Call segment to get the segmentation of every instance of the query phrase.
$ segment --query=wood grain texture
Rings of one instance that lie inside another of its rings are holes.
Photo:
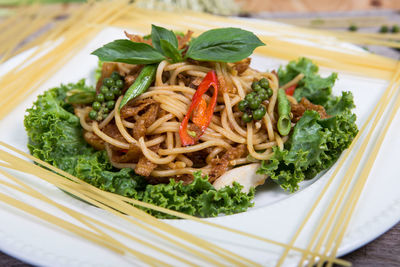
[[[294,12],[299,13],[341,11],[367,10],[388,9],[400,10],[400,1],[396,0],[235,0],[243,6],[241,7],[246,11],[250,13],[271,12]]]

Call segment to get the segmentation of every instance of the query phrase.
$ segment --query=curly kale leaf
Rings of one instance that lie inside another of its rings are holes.
[[[301,58],[297,61],[292,61],[287,65],[285,69],[281,67],[278,71],[279,83],[283,85],[295,78],[298,74],[303,73],[305,77],[301,80],[300,80],[293,95],[299,102],[303,96],[313,103],[316,104],[325,106],[329,101],[335,101],[336,97],[332,95],[332,88],[337,78],[337,73],[332,73],[329,77],[323,78],[318,75],[318,66],[316,65],[310,60],[306,58]]]
[[[297,61],[292,61],[285,68],[280,68],[278,72],[279,80],[281,84],[285,84],[301,73],[305,75],[296,88],[294,96],[299,101],[303,96],[312,102],[323,106],[331,117],[322,120],[316,111],[306,111],[297,123],[294,128],[289,139],[286,143],[282,151],[275,147],[273,156],[270,161],[263,161],[260,168],[257,172],[268,175],[284,189],[294,193],[298,188],[298,184],[305,179],[310,179],[316,176],[320,172],[331,167],[337,160],[341,154],[351,143],[358,131],[356,124],[355,125],[356,118],[355,114],[351,113],[351,109],[355,107],[351,92],[342,92],[342,96],[333,96],[332,91],[337,75],[334,73],[326,78],[323,78],[318,75],[318,67],[309,60],[310,59],[302,58]]]
[[[253,205],[254,191],[247,194],[241,192],[242,187],[238,184],[217,191],[208,181],[208,177],[202,177],[200,173],[196,173],[193,183],[185,185],[172,179],[168,184],[149,185],[143,177],[136,175],[132,169],[125,168],[120,170],[113,168],[109,161],[105,151],[96,151],[84,141],[79,120],[73,113],[72,106],[64,102],[68,91],[76,89],[85,90],[94,90],[86,85],[82,79],[79,83],[63,85],[49,90],[39,96],[32,108],[28,109],[24,121],[25,127],[29,138],[28,147],[32,155],[45,161],[103,190],[111,192],[189,214],[205,217],[216,216],[220,214],[230,214],[244,211]],[[146,210],[150,213],[160,218],[169,218],[172,217],[153,210]]]
[[[320,119],[318,113],[314,111],[306,111],[303,116],[294,128],[293,134],[282,151],[275,147],[274,150],[274,155],[269,162],[264,161],[257,173],[268,175],[284,189],[294,193],[298,188],[298,184],[305,179],[310,179],[314,177],[321,171],[329,168],[334,164],[341,154],[351,143],[358,131],[355,124],[356,116],[348,110],[338,115],[325,119]]]

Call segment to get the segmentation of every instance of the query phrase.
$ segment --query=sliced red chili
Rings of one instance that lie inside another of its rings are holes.
[[[297,84],[296,84],[294,85],[293,85],[285,89],[285,93],[288,95],[293,96],[295,90],[297,86]]]
[[[195,93],[192,98],[192,102],[180,126],[179,131],[181,142],[183,146],[192,145],[196,143],[207,128],[210,122],[213,115],[215,106],[217,101],[218,89],[218,80],[215,71],[211,70],[207,74],[203,80],[198,87]],[[215,88],[211,99],[208,105],[202,97],[209,89],[211,87]],[[189,118],[190,118],[192,114],[192,122],[199,127],[201,131],[200,133],[197,133],[188,129]]]

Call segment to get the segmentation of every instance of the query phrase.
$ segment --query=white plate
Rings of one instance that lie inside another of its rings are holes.
[[[139,263],[134,259],[121,256],[93,244],[81,238],[61,230],[1,203],[0,207],[0,249],[7,253],[30,263],[49,266],[127,266]],[[400,197],[398,193],[400,182],[398,171],[394,168],[400,156],[400,141],[397,137],[400,132],[400,119],[397,115],[383,145],[346,235],[339,249],[340,256],[372,240],[387,230],[400,220]],[[310,207],[332,173],[333,167],[321,177],[302,184],[301,190],[294,194],[288,195],[270,182],[256,190],[255,206],[244,213],[208,219],[207,220],[278,241],[287,243],[295,232]],[[109,28],[102,32],[74,57],[57,73],[46,82],[39,90],[29,97],[0,122],[0,139],[27,152],[27,138],[23,124],[24,111],[31,106],[36,97],[45,90],[61,83],[75,82],[84,77],[93,77],[93,72],[97,64],[97,58],[89,53],[101,45],[117,38],[124,38],[121,29]],[[206,239],[241,255],[270,267],[280,256],[281,248],[268,244],[237,236],[190,221],[182,220],[166,220],[171,224]],[[357,124],[362,125],[387,85],[387,81],[340,73],[334,89],[335,95],[347,89],[353,92],[357,107],[355,111],[358,117]],[[137,228],[101,210],[72,198],[56,188],[27,175],[19,175],[20,178],[35,186],[57,201],[75,209],[105,221],[111,222],[118,227],[129,230],[133,233],[141,233]],[[276,68],[285,61],[253,56],[253,67],[262,70]],[[309,238],[311,231],[323,209],[319,208],[296,244],[302,247]],[[27,52],[0,67],[0,73],[3,73],[31,52]],[[149,236],[149,240],[184,256],[185,253]],[[40,207],[45,205],[18,194],[20,199]],[[137,250],[146,251],[147,249],[121,238],[127,244],[134,245]],[[297,255],[293,254],[284,265],[291,266]],[[330,196],[338,184],[338,179],[333,184],[328,192]],[[161,255],[156,256],[162,259],[180,266],[172,260]],[[58,216],[71,220],[61,213],[51,209]],[[14,195],[16,194],[0,187],[0,191]],[[323,69],[322,73],[327,76],[331,71]],[[189,259],[199,263],[194,257]]]

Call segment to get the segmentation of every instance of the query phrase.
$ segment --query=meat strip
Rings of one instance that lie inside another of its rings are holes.
[[[227,150],[224,155],[220,158],[216,158],[211,161],[211,170],[209,176],[209,181],[212,182],[214,181],[228,170],[229,163],[230,161],[241,157],[245,154],[246,150],[246,148],[244,144],[240,144],[236,147],[233,147]]]
[[[178,49],[183,49],[188,43],[191,38],[191,37],[193,33],[192,31],[188,30],[186,34],[183,36],[177,35],[178,43]]]
[[[86,142],[90,145],[97,150],[104,150],[105,148],[105,142],[100,138],[92,132],[91,132],[84,130],[84,132],[83,136]]]
[[[246,71],[249,67],[251,63],[251,58],[246,58],[242,60],[237,62],[233,63],[233,69],[237,71],[239,75]]]
[[[127,38],[131,40],[132,42],[145,43],[151,45],[152,45],[152,41],[151,39],[147,40],[143,39],[143,37],[139,35],[133,34],[129,34],[128,32],[124,31],[125,34]]]
[[[299,121],[302,116],[306,110],[313,110],[318,112],[322,120],[323,119],[331,117],[326,113],[326,112],[324,107],[320,105],[316,105],[312,103],[304,97],[303,97],[299,103],[297,104],[291,104],[291,111],[293,115],[292,121],[295,122]]]
[[[138,162],[135,168],[135,172],[140,175],[147,177],[150,176],[151,172],[157,167],[157,164],[154,163],[149,160],[142,154],[140,157]],[[154,152],[156,152],[159,148],[160,145],[158,144],[156,145],[148,148]]]

